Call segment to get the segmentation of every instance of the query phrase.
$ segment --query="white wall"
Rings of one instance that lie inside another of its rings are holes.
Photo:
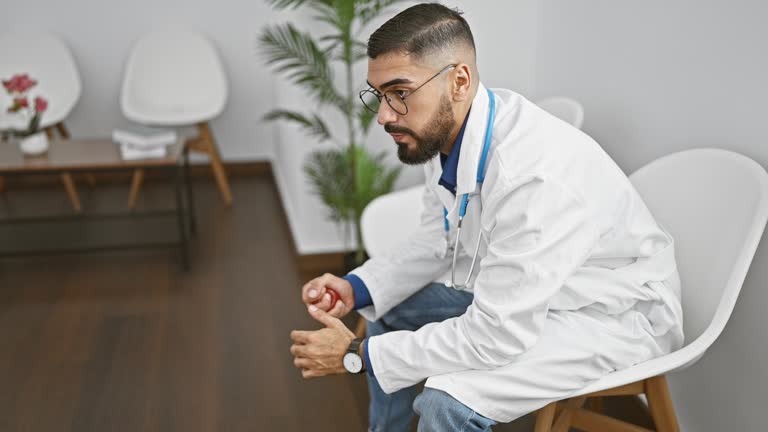
[[[536,96],[563,94],[575,97],[585,104],[585,128],[628,173],[661,155],[692,147],[715,146],[740,152],[765,165],[768,161],[768,110],[765,103],[768,98],[768,29],[765,25],[768,3],[756,1],[607,2],[594,0],[564,1],[544,0],[538,12],[538,43],[536,51]],[[765,430],[764,411],[768,403],[768,342],[765,310],[768,305],[768,249],[763,245],[759,249],[731,320],[723,334],[703,359],[695,366],[671,377],[672,392],[682,425],[688,432]]]
[[[124,63],[135,40],[145,32],[170,26],[189,28],[203,32],[211,39],[221,55],[229,80],[230,98],[224,113],[211,123],[223,156],[227,160],[258,160],[271,159],[274,139],[272,127],[258,120],[274,103],[274,77],[263,66],[256,54],[255,40],[258,30],[276,16],[264,1],[160,0],[107,1],[93,0],[40,0],[24,2],[0,0],[0,32],[43,29],[58,35],[68,44],[74,55],[80,71],[83,87],[81,99],[67,120],[67,124],[74,137],[109,136],[113,128],[129,124],[122,115],[119,106],[119,95]]]
[[[257,50],[256,37],[267,24],[296,20],[302,23],[302,29],[320,33],[327,30],[299,12],[273,12],[266,1],[204,0],[136,0],[128,2],[90,0],[15,2],[0,0],[4,13],[0,14],[0,32],[41,28],[57,34],[70,46],[78,65],[83,83],[83,95],[66,122],[74,137],[108,136],[114,128],[129,124],[119,110],[119,94],[125,60],[134,41],[146,31],[171,26],[200,30],[213,41],[221,55],[229,80],[231,97],[223,114],[211,123],[225,160],[272,160],[278,184],[298,252],[304,254],[338,251],[354,247],[354,241],[346,241],[341,229],[326,219],[327,210],[313,194],[302,170],[308,152],[321,147],[289,125],[264,123],[260,120],[264,113],[277,106],[294,109],[305,107],[306,100],[299,90],[265,66]],[[482,80],[488,85],[508,87],[524,92],[533,89],[536,11],[535,0],[497,1],[471,4],[467,1],[448,3],[464,10],[476,36]],[[380,127],[374,126],[368,143],[369,149],[388,152],[392,165],[398,164],[395,147]],[[406,167],[396,187],[400,188],[422,182],[421,167]],[[362,61],[356,71],[356,91],[365,87],[366,66]],[[391,16],[390,14],[372,23],[363,38]],[[343,123],[338,117],[331,123],[335,130],[343,131]]]
[[[497,1],[477,2],[461,1],[444,3],[452,7],[456,6],[463,10],[476,38],[481,79],[487,86],[512,88],[524,94],[532,90],[535,76],[534,71],[536,4],[535,0],[521,0],[513,2]],[[298,253],[305,254],[331,252],[347,249],[354,246],[353,238],[346,241],[342,231],[325,218],[326,211],[320,201],[312,194],[301,167],[309,151],[320,147],[290,127],[281,125],[276,127],[277,134],[274,165],[283,201],[297,245]],[[367,146],[372,151],[384,151],[388,153],[392,164],[398,164],[395,146],[380,125],[373,125]],[[287,107],[302,107],[303,100],[299,92],[279,81],[277,95],[279,105]],[[406,167],[396,187],[401,188],[423,182],[422,167]],[[284,18],[302,22],[310,31],[325,32],[324,28],[304,18],[301,14],[293,13]],[[362,61],[356,71],[356,90],[366,88],[366,62]],[[390,17],[410,4],[406,3],[371,24],[366,36]],[[342,123],[336,122],[339,128],[343,127]]]

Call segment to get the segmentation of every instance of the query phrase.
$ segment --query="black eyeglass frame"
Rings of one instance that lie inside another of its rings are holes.
[[[406,102],[406,98],[412,95],[421,88],[423,87],[438,76],[447,71],[458,66],[458,64],[449,64],[443,68],[423,83],[410,92],[405,96],[401,96],[394,90],[390,90],[380,93],[375,89],[371,87],[367,89],[360,91],[359,97],[364,106],[370,111],[377,114],[378,112],[378,107],[375,109],[366,104],[364,98],[365,93],[371,93],[379,100],[379,106],[383,98],[386,100],[391,109],[400,115],[407,115],[409,111],[408,106]],[[405,113],[399,111],[392,106],[390,94],[391,96],[392,94],[400,100],[405,108]]]

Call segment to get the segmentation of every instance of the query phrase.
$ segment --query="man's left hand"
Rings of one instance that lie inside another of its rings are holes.
[[[326,312],[310,304],[308,310],[310,315],[326,327],[316,331],[302,331],[296,330],[292,331],[290,336],[293,341],[290,351],[294,357],[294,365],[302,370],[302,375],[305,379],[329,375],[346,373],[342,360],[350,343],[355,337],[354,333],[347,328],[339,319],[331,315],[335,310]],[[333,309],[343,308],[343,303],[339,300]]]

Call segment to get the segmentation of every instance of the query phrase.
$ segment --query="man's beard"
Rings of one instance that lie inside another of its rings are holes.
[[[388,124],[384,126],[385,131],[389,133],[409,134],[416,142],[416,149],[411,151],[406,143],[396,142],[398,146],[398,157],[403,163],[411,165],[423,164],[435,157],[447,145],[456,122],[454,118],[452,106],[448,97],[444,95],[441,99],[440,106],[437,112],[426,126],[422,134],[417,134],[410,129]]]

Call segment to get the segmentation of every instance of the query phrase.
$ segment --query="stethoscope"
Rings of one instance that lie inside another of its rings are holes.
[[[466,215],[466,211],[471,197],[469,193],[465,193],[462,197],[459,211],[456,238],[455,244],[451,245],[450,240],[450,226],[448,218],[448,210],[444,206],[444,225],[446,245],[446,256],[453,252],[451,276],[451,280],[444,282],[446,286],[459,290],[467,288],[471,278],[477,259],[482,238],[482,229],[480,229],[471,264],[467,277],[463,284],[457,284],[455,278],[458,249],[463,220]],[[485,166],[492,138],[492,130],[495,117],[495,95],[488,89],[486,89],[489,97],[489,112],[485,134],[483,148],[478,167],[476,180],[478,187],[483,185],[485,174]]]

